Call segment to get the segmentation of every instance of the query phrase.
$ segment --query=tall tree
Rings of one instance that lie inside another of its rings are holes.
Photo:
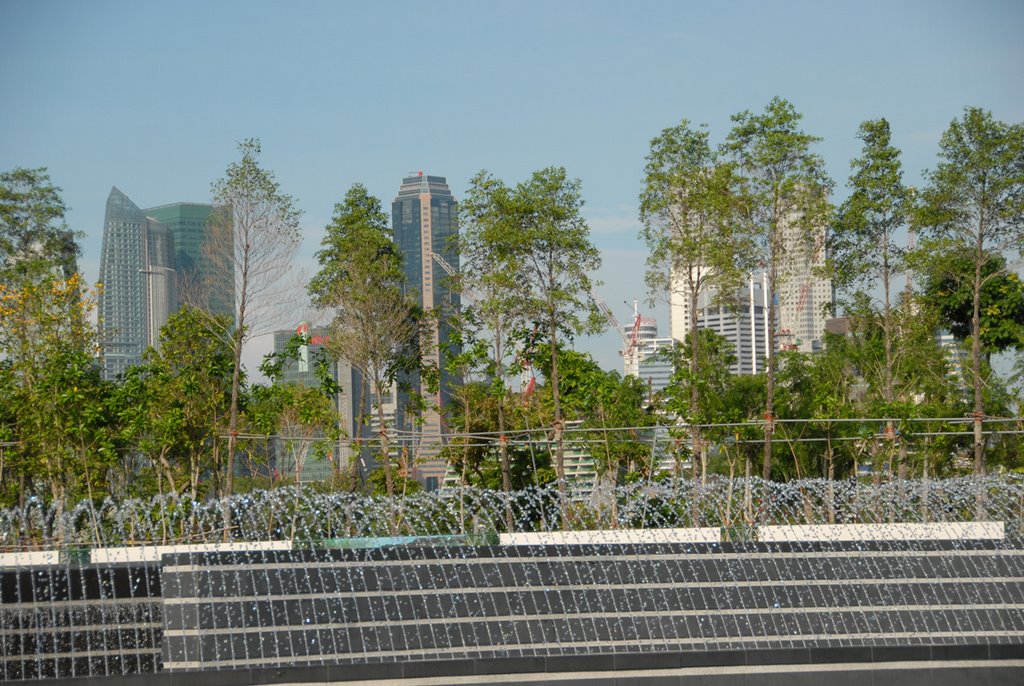
[[[243,375],[241,356],[244,346],[254,327],[274,313],[276,307],[282,305],[282,294],[290,290],[282,287],[282,281],[292,268],[292,259],[300,244],[299,220],[301,213],[292,197],[283,193],[272,172],[259,166],[260,144],[257,139],[247,139],[238,145],[242,160],[229,164],[225,177],[213,183],[212,192],[216,208],[210,220],[211,238],[206,244],[208,262],[211,266],[209,291],[226,280],[234,283],[236,300],[232,328],[215,330],[230,341],[233,353],[233,365],[224,488],[226,496],[233,492],[234,462],[239,424],[240,393]],[[218,319],[210,317],[211,324],[217,327]],[[228,274],[216,272],[227,268]]]
[[[721,297],[733,298],[748,268],[748,245],[736,224],[738,207],[733,189],[736,182],[731,164],[721,162],[709,144],[706,127],[694,129],[685,118],[678,126],[666,129],[651,141],[640,199],[640,218],[644,225],[641,234],[649,248],[647,282],[651,293],[673,292],[687,299],[690,355],[688,379],[696,379],[701,358],[697,322],[700,297],[713,287]],[[696,465],[701,452],[700,422],[694,413],[684,417],[691,426],[692,454]],[[688,383],[689,407],[695,411],[700,405],[701,384]]]
[[[77,271],[76,258],[80,252],[74,234],[66,225],[64,219],[66,208],[60,195],[61,189],[53,185],[45,168],[32,169],[17,168],[0,174],[0,281],[14,283],[30,275],[38,277],[56,270],[66,279]]]
[[[762,477],[770,479],[774,422],[775,375],[777,367],[775,348],[777,309],[776,296],[786,277],[787,260],[795,245],[812,243],[816,232],[822,232],[828,220],[829,212],[828,194],[832,184],[825,172],[823,159],[810,150],[820,139],[803,132],[799,127],[801,116],[789,102],[777,97],[767,105],[764,113],[758,115],[745,111],[733,116],[734,126],[723,147],[723,152],[736,163],[741,180],[745,228],[755,245],[755,261],[766,273],[769,298],[764,451]]]
[[[507,237],[510,263],[515,265],[521,291],[519,295],[524,317],[536,323],[548,340],[550,351],[554,441],[556,449],[555,462],[559,491],[563,498],[566,491],[563,441],[564,421],[559,390],[558,349],[562,338],[600,330],[603,321],[590,294],[592,283],[589,273],[600,266],[600,253],[590,240],[588,227],[581,213],[583,203],[579,181],[568,177],[564,168],[550,167],[533,173],[531,178],[506,191],[508,199],[505,211],[511,219],[507,226],[510,233]],[[563,507],[563,518],[567,517],[567,510]]]
[[[995,120],[990,112],[969,106],[959,120],[954,119],[940,140],[938,166],[927,174],[928,186],[923,190],[918,221],[925,228],[927,241],[922,243],[922,250],[933,255],[954,253],[971,256],[969,287],[972,299],[971,318],[971,352],[974,428],[974,469],[979,476],[986,472],[983,434],[984,402],[983,397],[981,307],[982,294],[988,282],[999,278],[1020,263],[1011,257],[1024,257],[1024,124],[1008,124]],[[990,268],[1001,257],[1009,260],[1003,268]]]
[[[885,416],[891,417],[896,396],[894,383],[895,375],[894,342],[896,325],[893,309],[893,279],[904,267],[905,252],[896,242],[895,235],[907,222],[910,198],[908,189],[903,185],[899,150],[892,145],[889,122],[883,119],[862,122],[857,135],[863,142],[862,156],[851,161],[853,171],[848,183],[852,193],[840,207],[828,239],[829,249],[828,268],[834,287],[843,290],[865,290],[874,288],[880,281],[882,288],[881,321],[884,356],[882,389]],[[887,422],[886,437],[894,437],[893,423]]]
[[[368,194],[364,186],[356,183],[346,194],[343,202],[336,205],[334,217],[328,226],[317,255],[320,269],[307,286],[314,304],[332,312],[333,318],[327,348],[335,357],[348,360],[369,382],[377,413],[380,443],[380,459],[384,472],[386,493],[393,496],[394,486],[388,433],[384,415],[383,402],[400,371],[417,367],[420,326],[416,304],[405,291],[399,255],[393,241],[387,218],[378,199]]]
[[[524,314],[517,298],[522,286],[518,279],[518,262],[515,255],[515,218],[510,189],[485,171],[480,171],[472,180],[460,207],[459,250],[462,264],[459,287],[472,299],[471,314],[481,325],[480,335],[485,338],[488,350],[487,373],[491,380],[489,391],[495,402],[499,437],[499,456],[502,490],[510,492],[512,485],[506,432],[506,411],[505,402],[508,391],[506,380],[515,360],[509,358],[516,352],[510,342],[516,330],[524,325]]]

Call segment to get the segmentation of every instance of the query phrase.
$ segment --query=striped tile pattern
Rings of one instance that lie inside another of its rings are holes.
[[[373,550],[293,551],[177,555],[164,557],[164,668],[176,670],[472,658],[827,646],[1021,643],[1024,639],[1024,546],[994,541],[921,541],[911,542],[583,545],[484,547],[393,548]]]
[[[0,578],[0,680],[152,673],[159,668],[163,626],[159,566],[75,566],[51,565],[26,569],[2,571]]]

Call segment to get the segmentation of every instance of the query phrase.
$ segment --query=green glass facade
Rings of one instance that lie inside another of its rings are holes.
[[[182,301],[197,305],[214,314],[234,317],[234,284],[232,267],[226,260],[219,265],[211,263],[210,251],[204,248],[210,237],[209,223],[215,208],[210,204],[174,203],[142,210],[146,215],[162,223],[173,234],[175,247],[175,266],[177,273],[179,294]]]

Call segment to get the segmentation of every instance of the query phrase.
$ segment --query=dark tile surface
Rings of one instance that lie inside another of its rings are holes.
[[[328,653],[343,661],[405,659],[383,654],[400,650],[443,658],[524,655],[593,669],[605,659],[627,664],[647,661],[703,664],[715,657],[706,648],[733,647],[717,658],[767,663],[895,660],[1020,658],[1016,644],[969,646],[962,632],[988,632],[977,643],[1001,642],[1023,628],[1024,616],[1012,609],[970,609],[958,606],[1016,604],[1024,597],[1024,584],[1000,581],[963,584],[957,577],[1020,576],[1024,571],[1022,556],[999,555],[996,544],[968,542],[876,542],[872,543],[766,544],[758,543],[592,546],[387,548],[364,550],[234,552],[169,556],[164,560],[198,567],[160,575],[158,565],[59,566],[40,573],[0,572],[0,625],[11,628],[0,636],[0,657],[36,653],[40,660],[4,666],[5,679],[65,672],[104,674],[155,668],[155,658],[112,655],[122,648],[151,646],[171,660],[280,659],[283,664]],[[124,598],[140,600],[108,611],[90,603],[75,610],[21,611],[28,602]],[[145,624],[149,629],[78,631],[80,625]],[[201,628],[201,635],[160,639],[161,628]],[[161,594],[200,600],[165,607],[146,599]],[[46,657],[58,652],[76,654],[59,662]],[[339,561],[353,565],[314,567],[309,564]],[[995,551],[985,555],[959,555],[964,550]],[[722,551],[740,554],[734,558],[708,557]],[[253,562],[280,566],[255,570]],[[878,635],[874,638],[847,638],[850,634]],[[941,557],[921,554],[928,551],[946,551]],[[908,576],[926,583],[901,583]],[[822,607],[847,610],[807,612]]]

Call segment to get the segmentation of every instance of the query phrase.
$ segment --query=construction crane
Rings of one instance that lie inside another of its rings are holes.
[[[639,367],[639,350],[638,341],[641,322],[641,317],[637,310],[636,302],[634,300],[634,322],[629,335],[626,334],[622,326],[608,305],[595,292],[590,291],[595,303],[606,319],[623,341],[623,349],[619,354],[631,362],[630,366],[634,373],[638,373]]]
[[[431,255],[433,259],[449,277],[458,281],[459,273],[452,267],[450,263],[446,260],[438,253],[432,251]],[[477,300],[475,292],[471,289],[465,288],[461,282],[457,282],[460,289],[460,294],[467,296],[471,299]]]

